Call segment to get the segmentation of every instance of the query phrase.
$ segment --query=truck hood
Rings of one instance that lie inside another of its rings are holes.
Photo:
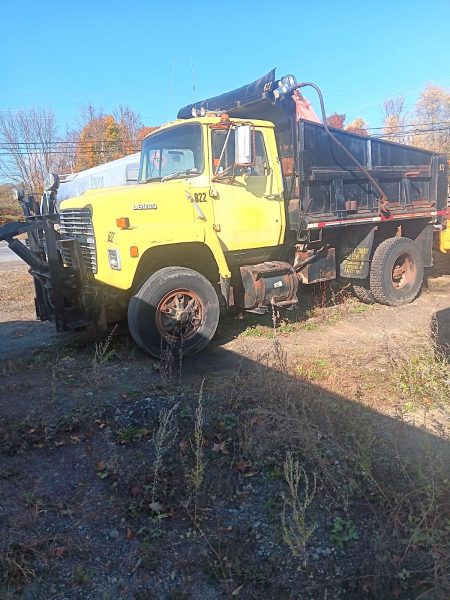
[[[74,209],[89,208],[93,214],[99,211],[103,212],[106,208],[112,214],[116,215],[124,210],[151,210],[158,207],[153,205],[162,202],[167,198],[184,197],[185,190],[189,189],[192,179],[175,179],[164,182],[157,181],[144,184],[139,184],[108,188],[103,188],[88,190],[78,197],[65,200],[61,203],[60,211]]]

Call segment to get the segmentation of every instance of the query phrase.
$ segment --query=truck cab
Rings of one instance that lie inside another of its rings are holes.
[[[67,236],[79,236],[81,215],[92,215],[82,246],[87,266],[96,281],[124,291],[132,288],[139,266],[164,252],[165,247],[177,243],[177,254],[186,260],[194,243],[199,254],[210,252],[214,258],[216,271],[224,278],[230,278],[229,262],[245,261],[245,255],[256,248],[262,256],[275,255],[283,241],[286,225],[281,172],[276,149],[273,124],[262,121],[225,121],[223,115],[196,118],[188,122],[181,120],[167,124],[143,141],[138,185],[87,191],[81,197],[63,201],[60,207],[61,231]],[[236,163],[236,149],[245,133],[250,155]],[[91,257],[96,256],[94,267]]]

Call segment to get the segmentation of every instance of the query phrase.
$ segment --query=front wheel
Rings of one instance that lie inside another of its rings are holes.
[[[424,271],[422,257],[416,245],[411,239],[402,237],[394,237],[383,241],[375,250],[371,264],[370,275],[370,291],[377,302],[391,306],[399,306],[413,301],[418,294],[422,284]]]
[[[204,349],[214,335],[219,321],[220,309],[218,296],[212,284],[201,274],[191,269],[182,267],[166,267],[150,276],[130,300],[128,308],[128,323],[131,335],[140,348],[155,357],[159,358],[165,345],[185,354],[194,354]]]

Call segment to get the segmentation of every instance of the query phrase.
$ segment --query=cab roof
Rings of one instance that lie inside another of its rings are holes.
[[[184,119],[177,119],[166,123],[162,125],[156,130],[148,134],[144,139],[151,137],[161,131],[176,126],[192,123],[198,123],[202,125],[216,125],[220,123],[220,116],[205,116],[203,117],[194,117],[188,120]],[[230,123],[252,123],[256,127],[274,127],[274,125],[271,121],[255,119],[230,118]]]

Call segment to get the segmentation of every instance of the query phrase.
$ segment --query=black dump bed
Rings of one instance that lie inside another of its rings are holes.
[[[268,120],[275,124],[275,133],[282,167],[291,229],[298,230],[313,227],[322,222],[340,224],[390,218],[436,217],[445,212],[447,193],[447,162],[445,156],[416,148],[332,128],[330,136],[324,125],[297,118],[293,93],[299,86],[292,75],[277,80],[274,70],[253,83],[228,93],[181,108],[177,118],[191,118],[193,109],[225,110],[233,117]],[[379,193],[371,178],[377,183],[388,200],[390,210],[381,212]],[[358,167],[332,136],[336,138],[350,152],[363,168]]]

